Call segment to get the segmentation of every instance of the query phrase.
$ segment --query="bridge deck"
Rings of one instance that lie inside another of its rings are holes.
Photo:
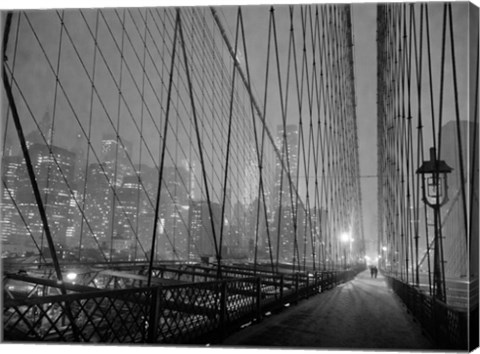
[[[433,344],[423,335],[419,324],[414,322],[412,317],[407,313],[401,302],[387,286],[383,278],[380,274],[377,279],[371,279],[369,272],[365,271],[359,274],[354,280],[339,286],[331,291],[320,294],[291,307],[285,311],[272,317],[264,319],[261,323],[248,327],[226,339],[222,345],[248,346],[261,347],[266,346],[332,348],[423,349],[434,349]]]

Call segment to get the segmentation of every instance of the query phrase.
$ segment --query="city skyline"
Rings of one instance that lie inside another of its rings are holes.
[[[102,136],[102,163],[89,163],[85,168],[75,165],[74,161],[85,164],[85,152],[76,150],[81,156],[75,156],[75,146],[71,151],[52,145],[43,145],[41,133],[33,130],[27,137],[27,144],[34,162],[35,173],[46,180],[39,180],[46,209],[50,211],[49,218],[54,217],[48,200],[49,196],[61,194],[68,196],[73,185],[70,198],[54,207],[65,214],[58,223],[62,230],[52,232],[57,244],[68,259],[74,259],[82,254],[89,254],[99,246],[103,259],[125,257],[129,260],[147,258],[146,250],[152,233],[153,210],[148,210],[148,200],[154,199],[156,174],[154,168],[134,170],[128,163],[125,150],[133,154],[130,143],[125,141],[118,145],[115,138],[107,134]],[[195,184],[193,173],[189,175],[186,166],[165,166],[163,188],[170,194],[168,198],[163,195],[160,205],[160,228],[156,252],[162,259],[214,257],[215,253],[209,214],[206,200],[194,200],[192,188]],[[251,206],[240,206],[245,210],[236,213],[246,213],[246,208],[250,210],[247,224],[243,230],[232,212],[237,207],[227,198],[225,218],[227,243],[223,253],[228,256],[239,257],[252,256],[257,223],[263,224],[259,231],[260,256],[265,259],[272,253],[283,252],[277,256],[284,261],[291,261],[289,249],[295,247],[297,255],[312,262],[312,249],[306,227],[312,216],[307,217],[301,206],[298,210],[296,230],[291,223],[292,215],[288,187],[280,193],[279,177],[283,166],[277,161],[276,166],[277,170],[273,203],[268,209],[272,212],[271,216],[256,219],[257,200],[252,201]],[[5,155],[2,160],[4,171],[3,179],[8,187],[4,189],[3,202],[2,234],[4,254],[35,254],[35,247],[26,247],[30,236],[44,234],[32,194],[27,208],[19,197],[15,208],[11,202],[19,189],[18,185],[29,183],[21,155]],[[290,155],[290,174],[296,179],[296,151],[298,147],[298,126],[288,125],[285,145]],[[29,216],[28,227],[20,237],[22,226],[19,219],[11,220],[16,208]],[[269,250],[265,222],[270,222],[274,234],[273,248]],[[219,223],[221,205],[217,203],[213,209],[218,242]],[[282,126],[278,126],[277,143],[281,145],[284,138]],[[279,219],[279,195],[283,195],[283,216]],[[326,220],[317,220],[323,232],[326,232]],[[53,181],[48,189],[50,178],[64,186],[55,188]],[[74,209],[81,204],[83,211],[75,216]],[[278,220],[285,220],[280,229],[276,228]],[[141,196],[142,189],[150,195]],[[321,241],[315,238],[314,245]],[[52,160],[50,150],[55,153]],[[39,243],[44,244],[43,235]],[[43,121],[48,122],[45,114]],[[202,207],[196,211],[197,205]]]

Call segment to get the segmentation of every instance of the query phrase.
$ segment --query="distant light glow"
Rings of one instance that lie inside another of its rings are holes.
[[[346,232],[345,232],[341,234],[340,237],[341,242],[347,243],[348,242],[352,240],[350,234]]]

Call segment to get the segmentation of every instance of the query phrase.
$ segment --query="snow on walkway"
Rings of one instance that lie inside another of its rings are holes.
[[[289,308],[268,318],[264,318],[259,324],[253,325],[234,334],[226,339],[222,345],[231,346],[276,347],[274,346],[289,347],[381,349],[435,349],[426,337],[422,335],[421,327],[406,311],[401,302],[387,286],[383,277],[379,274],[377,279],[371,279],[369,270],[359,274],[354,280],[306,300],[300,301],[298,305]]]

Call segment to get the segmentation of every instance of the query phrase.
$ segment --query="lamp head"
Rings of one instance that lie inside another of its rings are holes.
[[[423,185],[423,201],[432,207],[438,207],[444,204],[448,201],[447,188],[448,190],[447,179],[447,174],[453,170],[445,161],[436,159],[436,155],[435,148],[431,147],[430,150],[430,160],[426,161],[417,169],[416,173],[422,175]]]

